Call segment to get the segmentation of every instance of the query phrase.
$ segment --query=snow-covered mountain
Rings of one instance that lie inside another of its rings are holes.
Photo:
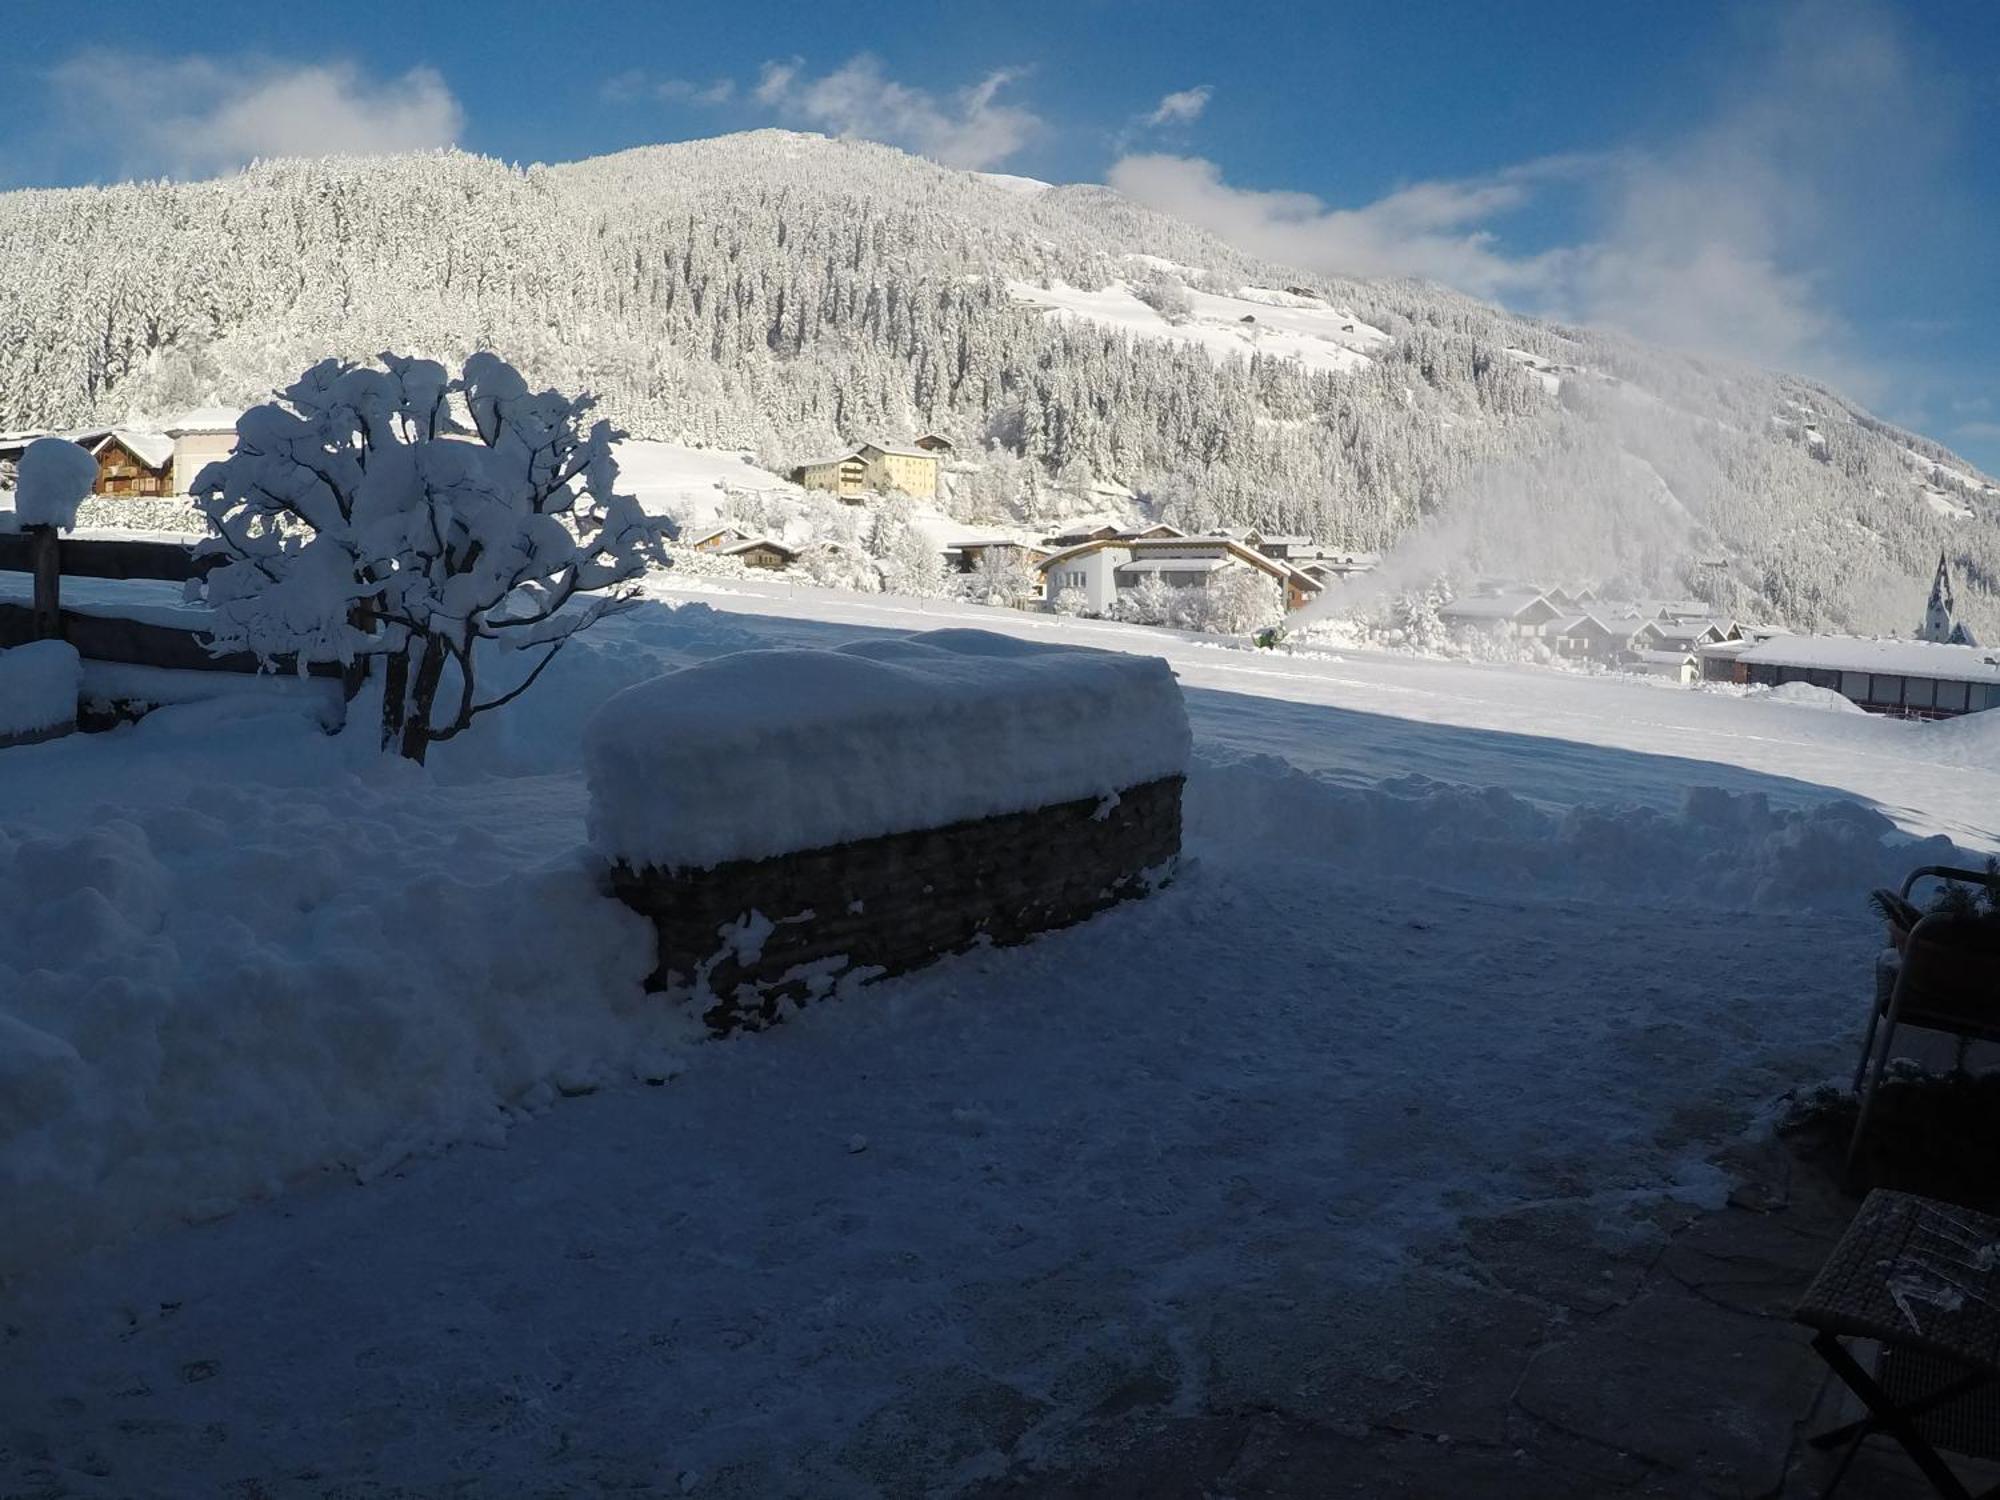
[[[1936,443],[1892,427],[1817,384],[1509,314],[1427,284],[1333,279],[1262,262],[1106,190],[954,171],[882,146],[767,131],[522,170],[465,153],[263,164],[221,181],[5,193],[0,206],[0,427],[151,415],[209,401],[250,401],[326,354],[506,352],[541,381],[600,392],[607,413],[639,436],[751,448],[776,466],[858,437],[942,430],[982,467],[960,474],[955,501],[967,515],[1054,516],[1111,484],[1182,524],[1255,523],[1375,551],[1421,530],[1431,558],[1454,570],[1703,590],[1726,607],[1807,625],[1911,629],[1940,549],[1956,559],[1974,628],[2000,635],[2000,486]]]

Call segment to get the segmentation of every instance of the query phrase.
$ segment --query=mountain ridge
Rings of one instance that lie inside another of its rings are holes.
[[[383,348],[455,359],[481,345],[502,349],[538,381],[599,392],[607,414],[638,435],[751,448],[774,465],[852,438],[938,428],[987,458],[963,488],[968,506],[1056,511],[1049,492],[1115,480],[1157,513],[1192,524],[1257,523],[1374,551],[1426,536],[1451,572],[1627,577],[1642,587],[1713,587],[1720,606],[1805,626],[1909,630],[1941,549],[1957,563],[1975,626],[2000,626],[2000,487],[1941,444],[1890,425],[1820,384],[1509,312],[1414,280],[1331,277],[1272,264],[1095,184],[1024,189],[866,143],[763,130],[524,168],[457,151],[385,158],[263,162],[229,178],[0,193],[0,325],[19,330],[0,350],[0,426],[99,420],[260,395],[327,353],[363,359]],[[1690,519],[1675,519],[1626,459],[1640,458]],[[1382,334],[1336,357],[1342,318]]]

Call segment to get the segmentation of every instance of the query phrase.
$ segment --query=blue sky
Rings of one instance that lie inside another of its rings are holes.
[[[777,124],[880,138],[960,165],[1067,181],[1104,181],[1265,254],[1323,270],[1419,274],[1525,310],[1617,326],[1660,341],[1811,373],[2000,473],[2000,5],[1981,0],[1902,4],[1791,0],[1780,3],[1410,0],[1365,6],[1110,0],[782,5],[486,0],[477,5],[344,0],[339,8],[238,3],[12,0],[0,66],[0,186],[65,185],[136,175],[213,175],[257,154],[455,144],[520,162],[565,160],[633,145]]]

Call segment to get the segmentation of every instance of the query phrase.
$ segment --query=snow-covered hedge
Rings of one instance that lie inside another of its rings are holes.
[[[77,527],[201,537],[209,535],[211,530],[207,519],[193,502],[184,497],[165,498],[157,497],[92,496],[78,505]]]
[[[608,700],[585,729],[592,841],[603,854],[633,866],[699,868],[1098,796],[1186,771],[1191,738],[1182,697],[1168,665],[1160,659],[1041,645],[981,631],[955,629],[860,643],[833,650],[768,650],[732,654],[641,683]]]

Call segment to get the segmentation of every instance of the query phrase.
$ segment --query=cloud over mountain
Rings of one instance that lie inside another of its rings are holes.
[[[58,64],[51,74],[52,93],[67,133],[96,142],[130,175],[204,176],[242,166],[251,160],[279,156],[374,155],[451,145],[463,127],[462,108],[438,71],[422,65],[390,78],[371,78],[350,62],[286,64],[265,59],[200,55],[161,59],[91,51]],[[147,78],[144,90],[130,87],[133,75]]]

